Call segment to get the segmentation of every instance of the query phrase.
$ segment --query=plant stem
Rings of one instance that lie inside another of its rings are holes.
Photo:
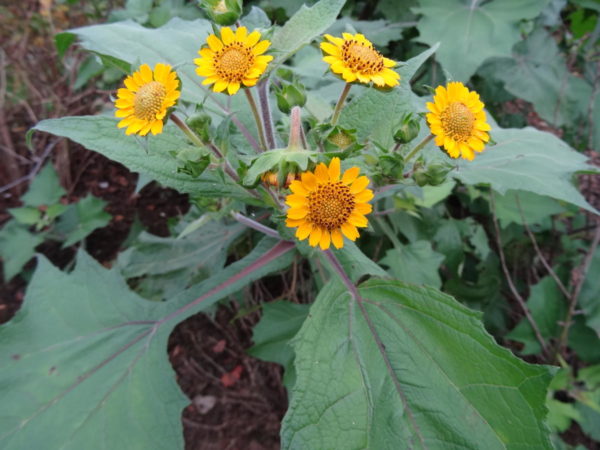
[[[429,134],[429,135],[413,148],[404,159],[405,162],[407,162],[413,157],[430,141],[434,138],[434,134]]]
[[[300,148],[302,145],[302,140],[301,135],[302,131],[301,114],[301,108],[297,106],[292,108],[290,116],[290,131],[289,135],[288,148]]]
[[[496,214],[494,196],[493,192],[490,192],[490,199],[492,215],[495,232],[496,244],[498,248],[498,253],[500,257],[502,269],[510,289],[513,295],[519,304],[532,328],[537,339],[543,351],[544,357],[549,357],[546,343],[535,320],[531,314],[523,298],[518,291],[512,280],[507,266],[500,236],[500,232]]]
[[[250,89],[243,89],[253,114],[257,127],[257,129],[262,149],[264,152],[268,148],[266,142],[262,121],[255,101],[252,93]]]
[[[572,320],[581,290],[594,254],[600,242],[600,225],[598,225],[593,240],[587,254],[581,267],[580,277],[577,284],[574,288],[572,296],[571,295],[569,306],[560,337],[555,352],[555,359],[568,344],[569,331],[572,324]]]
[[[336,125],[347,96],[349,92],[351,87],[351,83],[346,83],[336,105],[331,121],[331,125]]]
[[[281,237],[277,231],[272,229],[237,212],[232,212],[232,216],[239,222],[251,228],[261,232],[268,236],[276,238],[281,240]]]
[[[169,117],[197,147],[208,147],[215,155],[219,159],[224,163],[224,170],[236,183],[239,182],[239,177],[228,161],[214,143],[202,141],[198,135],[182,120],[176,114],[172,113]]]
[[[276,148],[273,120],[268,96],[269,90],[269,78],[266,78],[258,84],[258,88],[260,107],[262,115],[262,122],[264,126],[266,141],[270,150]]]

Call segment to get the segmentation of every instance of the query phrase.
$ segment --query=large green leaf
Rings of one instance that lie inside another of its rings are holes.
[[[177,171],[179,163],[169,152],[192,147],[177,127],[170,123],[165,126],[163,133],[142,140],[133,136],[126,136],[123,130],[117,128],[117,119],[104,116],[82,116],[45,120],[37,124],[35,129],[72,139],[82,145],[124,165],[132,171],[148,175],[162,184],[173,188],[181,192],[205,196],[230,197],[241,199],[248,199],[248,192],[238,185],[228,181],[222,181],[215,172],[205,171],[198,179]]]
[[[389,271],[395,278],[399,280],[416,284],[423,284],[439,288],[443,285],[439,273],[439,267],[445,258],[443,255],[433,250],[430,242],[421,240],[406,245],[398,246],[387,251],[386,256],[381,260],[381,264],[389,267]]]
[[[515,45],[513,58],[497,58],[482,68],[481,73],[488,77],[498,79],[502,81],[506,90],[516,96],[533,103],[535,109],[542,118],[552,124],[559,126],[567,124],[574,125],[577,120],[586,116],[589,100],[592,94],[592,87],[585,80],[570,73],[564,58],[552,36],[542,28],[535,31],[525,40]]]
[[[458,160],[457,170],[451,173],[465,184],[489,184],[495,190],[502,194],[509,190],[522,190],[568,202],[592,212],[597,212],[585,199],[572,183],[572,177],[576,172],[596,169],[586,163],[588,157],[575,151],[554,135],[528,127],[523,129],[507,129],[493,128],[491,134],[498,144],[488,147],[472,161]]]
[[[551,377],[549,368],[527,364],[496,344],[480,323],[480,314],[467,309],[452,298],[432,288],[414,286],[395,281],[369,281],[360,288],[361,302],[354,300],[345,288],[332,282],[322,290],[293,344],[296,354],[295,364],[297,377],[289,410],[283,421],[282,447],[288,449],[327,448],[395,450],[413,448],[445,449],[450,448],[492,449],[521,448],[552,449],[544,423],[546,390]]]
[[[275,31],[272,40],[272,46],[273,52],[277,55],[272,67],[275,67],[286,60],[303,46],[309,43],[315,38],[323,33],[334,23],[346,0],[322,0],[311,7],[304,5],[287,21],[285,25]]]
[[[59,271],[42,258],[29,287],[24,305],[12,321],[0,328],[0,393],[4,404],[11,407],[0,410],[0,446],[4,449],[183,449],[181,410],[188,403],[176,384],[166,351],[168,335],[178,322],[235,292],[248,283],[289,264],[293,244],[265,239],[249,255],[168,302],[147,302],[131,292],[116,271],[107,271],[83,252],[79,254],[75,270],[70,275]]]
[[[401,76],[400,86],[390,91],[383,91],[375,88],[363,89],[342,111],[339,124],[346,129],[355,129],[359,142],[369,139],[374,141],[385,147],[389,147],[393,142],[394,131],[405,114],[417,112],[417,97],[411,90],[410,81],[420,66],[437,50],[437,45],[406,61],[398,70]]]
[[[212,221],[199,229],[180,238],[166,237],[161,237],[144,232],[141,233],[131,247],[119,255],[119,264],[125,277],[127,278],[152,275],[161,275],[170,272],[185,269],[195,272],[199,271],[214,274],[223,268],[228,247],[246,228],[237,222],[230,226],[219,221]]]
[[[522,20],[532,19],[538,16],[549,0],[494,0],[487,2],[476,0],[419,0],[420,7],[412,10],[423,15],[417,26],[420,33],[419,40],[431,45],[441,40],[441,45],[436,57],[455,80],[467,81],[485,59],[495,56],[510,56],[513,45],[521,39],[519,25]]]
[[[82,27],[69,31],[78,37],[82,46],[88,50],[136,65],[144,63],[154,66],[158,62],[167,63],[173,66],[177,66],[177,73],[182,82],[182,90],[181,99],[201,104],[210,91],[200,85],[201,79],[194,71],[196,66],[192,62],[212,29],[209,21],[202,19],[187,21],[178,18],[174,18],[162,27],[155,29],[145,28],[136,22],[128,21]]]

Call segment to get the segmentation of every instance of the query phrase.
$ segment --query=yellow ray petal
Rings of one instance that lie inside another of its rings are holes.
[[[338,229],[336,229],[331,231],[331,241],[336,248],[339,249],[343,247],[343,237],[341,231]]]
[[[231,28],[229,27],[223,27],[221,30],[221,37],[223,44],[228,45],[235,41],[235,36]]]
[[[321,239],[322,231],[320,227],[314,226],[310,234],[309,241],[309,245],[313,247],[316,247],[319,243]]]
[[[329,177],[330,181],[338,181],[340,176],[340,160],[338,157],[334,157],[331,161],[328,169]]]
[[[358,176],[360,172],[360,168],[358,167],[354,167],[347,169],[344,173],[342,177],[342,183],[346,184],[347,185],[351,184]]]
[[[319,242],[321,250],[325,250],[329,249],[331,240],[331,235],[329,231],[327,230],[323,230],[321,235],[320,244]]]
[[[362,191],[367,187],[369,183],[369,179],[365,176],[361,176],[356,179],[350,186],[350,191],[352,194],[356,194]]]

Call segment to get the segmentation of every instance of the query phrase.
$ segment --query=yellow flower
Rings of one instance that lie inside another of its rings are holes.
[[[230,27],[222,27],[220,40],[215,34],[209,35],[207,39],[208,46],[199,50],[200,57],[193,60],[197,66],[196,72],[199,76],[207,77],[202,84],[209,85],[214,83],[213,90],[220,93],[226,89],[229,95],[235,94],[242,84],[247,87],[254,86],[265,71],[268,64],[274,57],[263,54],[271,44],[267,39],[259,42],[261,35],[257,30],[248,34],[246,27],[239,27],[234,33]]]
[[[117,124],[119,128],[127,127],[126,134],[130,135],[136,133],[143,136],[151,132],[155,135],[162,132],[164,119],[168,109],[175,104],[180,95],[179,89],[179,82],[176,72],[172,71],[170,65],[158,63],[153,70],[146,64],[142,65],[139,70],[135,72],[124,80],[125,87],[118,90],[115,105],[117,109],[115,116],[123,119]]]
[[[360,235],[356,227],[365,227],[369,224],[365,214],[372,212],[372,206],[367,202],[373,198],[373,192],[367,188],[370,180],[365,176],[358,176],[360,171],[359,167],[353,167],[345,171],[340,179],[340,158],[334,157],[331,161],[329,167],[322,163],[317,166],[314,172],[308,171],[301,174],[301,179],[292,181],[290,188],[292,192],[286,199],[286,204],[291,207],[287,212],[286,226],[293,228],[297,226],[296,235],[301,241],[309,237],[309,244],[314,247],[318,245],[324,250],[328,249],[331,242],[337,248],[343,247],[343,239],[342,234],[353,241]]]
[[[394,61],[382,56],[362,34],[356,34],[342,33],[343,38],[335,37],[328,34],[324,36],[329,42],[323,42],[319,45],[323,51],[329,55],[322,59],[329,64],[333,72],[341,75],[344,80],[349,83],[357,80],[362,83],[372,82],[379,87],[387,86],[392,87],[399,84],[400,75],[389,68],[396,66]]]
[[[485,143],[489,141],[488,132],[491,128],[487,121],[483,103],[476,92],[471,91],[459,82],[449,82],[446,88],[442,86],[437,87],[433,99],[433,103],[428,102],[427,107],[431,112],[426,115],[432,133],[436,136],[435,141],[436,145],[443,146],[452,159],[460,157],[469,160],[473,160],[475,156],[474,151],[480,152],[484,149]]]

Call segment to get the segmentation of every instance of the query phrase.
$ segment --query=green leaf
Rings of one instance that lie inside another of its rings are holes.
[[[253,329],[253,340],[255,345],[248,349],[249,354],[260,359],[281,364],[284,368],[284,384],[289,391],[294,385],[296,376],[293,364],[294,352],[289,343],[299,330],[308,314],[310,305],[292,303],[284,301],[263,304],[263,314],[259,322]]]
[[[439,268],[445,257],[441,254],[433,250],[430,242],[426,241],[418,241],[388,250],[385,257],[381,260],[381,264],[387,266],[390,273],[399,280],[409,283],[423,285],[429,285],[437,288],[441,288],[442,282],[439,273]]]
[[[270,67],[272,71],[301,48],[323,33],[334,23],[346,0],[322,0],[311,7],[304,5],[280,28],[275,31],[272,40],[272,46],[273,52],[277,55]]]
[[[182,269],[187,269],[195,273],[202,272],[209,274],[214,274],[223,269],[228,247],[245,230],[244,226],[237,223],[230,225],[216,221],[206,224],[201,228],[181,238],[160,237],[143,232],[128,250],[119,255],[119,265],[122,269],[123,275],[127,278],[164,274]]]
[[[61,216],[56,225],[56,230],[67,238],[62,247],[67,247],[84,239],[95,230],[106,226],[110,221],[112,216],[103,210],[107,204],[103,199],[89,195],[74,204],[69,205],[69,208]]]
[[[200,85],[201,78],[194,73],[195,67],[193,61],[208,34],[213,32],[209,21],[202,19],[191,21],[174,18],[165,25],[156,29],[145,28],[137,23],[132,21],[95,25],[73,29],[69,31],[78,37],[83,48],[101,55],[112,58],[108,61],[121,61],[131,65],[143,63],[153,66],[159,62],[169,64],[173,67],[177,66],[177,73],[182,82],[181,100],[202,104],[209,91]]]
[[[55,46],[59,57],[62,58],[69,47],[75,42],[76,38],[74,34],[67,32],[64,32],[55,34],[54,40]]]
[[[223,181],[213,172],[206,171],[199,178],[194,178],[189,175],[177,172],[178,162],[170,153],[191,146],[176,126],[168,123],[161,134],[142,140],[132,136],[126,136],[122,129],[117,128],[118,119],[102,116],[81,116],[45,120],[37,124],[35,129],[70,138],[84,146],[124,165],[132,171],[148,175],[165,186],[172,187],[180,192],[193,194],[198,196],[221,197],[228,197],[247,200],[249,195],[245,189],[228,181]]]
[[[61,186],[57,175],[52,164],[47,164],[33,179],[26,194],[21,199],[26,206],[36,207],[52,205],[58,203],[61,197],[67,193]]]
[[[557,337],[561,329],[559,322],[564,320],[566,313],[567,305],[567,301],[559,290],[555,282],[550,276],[546,276],[537,284],[531,288],[531,292],[527,304],[533,318],[538,326],[540,333],[545,340]],[[511,332],[506,335],[506,338],[520,342],[526,345],[520,353],[525,355],[541,353],[541,347],[528,320],[523,317],[518,324]]]
[[[585,199],[573,185],[572,178],[575,173],[582,171],[597,170],[586,163],[588,157],[575,151],[554,135],[528,127],[523,129],[507,129],[493,128],[491,135],[498,144],[488,147],[472,161],[457,161],[457,170],[451,174],[466,184],[489,184],[495,190],[502,194],[509,190],[522,190],[568,202],[592,212],[599,214]]]
[[[548,425],[554,430],[561,432],[566,431],[570,426],[572,420],[579,421],[581,420],[581,415],[572,403],[564,403],[553,398],[548,398],[546,404],[548,411]]]
[[[71,274],[62,273],[42,258],[29,287],[23,307],[11,322],[0,327],[0,395],[9,407],[0,410],[0,447],[7,450],[28,448],[69,449],[183,449],[181,418],[182,409],[188,402],[177,386],[166,350],[169,335],[179,321],[209,307],[220,299],[232,294],[248,283],[290,264],[292,244],[265,239],[248,256],[226,268],[217,275],[191,288],[168,302],[148,302],[133,294],[116,271],[107,271],[83,252],[79,253],[76,267]]]
[[[600,278],[596,275],[600,273],[600,248],[597,248],[592,258],[578,301],[581,308],[584,312],[587,325],[595,331],[600,338]]]
[[[36,247],[44,241],[44,234],[32,234],[25,228],[21,226],[15,221],[9,221],[0,231],[0,255],[3,261],[4,280],[9,281],[22,270],[23,266],[34,256]]]
[[[496,214],[503,229],[512,223],[521,225],[524,222],[528,225],[540,223],[549,218],[553,215],[562,213],[566,210],[555,200],[549,197],[539,195],[525,191],[508,190],[504,195],[495,195],[494,198],[496,210]],[[518,208],[520,203],[521,209]]]
[[[512,448],[552,448],[544,422],[546,390],[551,377],[549,368],[525,363],[497,344],[481,325],[480,315],[461,305],[452,298],[432,288],[411,286],[395,281],[369,281],[360,288],[361,303],[357,303],[343,286],[331,282],[320,293],[299,333],[292,342],[296,355],[295,362],[297,377],[290,406],[282,425],[282,449],[325,448],[369,448],[376,449],[445,448],[501,449]]]
[[[40,221],[42,214],[38,208],[26,206],[23,207],[8,209],[9,213],[14,217],[17,222],[24,225],[34,225]]]
[[[592,94],[592,87],[585,80],[570,73],[563,55],[551,35],[542,28],[535,30],[527,39],[515,45],[513,57],[495,59],[481,69],[480,73],[487,78],[502,80],[505,90],[518,97],[533,103],[536,111],[543,119],[556,126],[573,125],[575,121],[586,117],[589,100]]]
[[[441,2],[437,0],[419,0],[420,6],[412,10],[423,15],[417,26],[420,33],[419,41],[432,45],[441,40],[441,45],[436,57],[455,80],[466,82],[475,72],[482,62],[493,56],[510,56],[513,45],[520,40],[520,21],[537,17],[549,0],[494,0],[487,2],[476,0],[448,0]]]
[[[419,68],[437,49],[437,44],[431,48],[412,58],[400,67],[398,71],[401,75],[400,86],[390,91],[382,91],[375,88],[363,89],[342,111],[340,119],[340,125],[343,129],[355,129],[358,142],[362,142],[368,139],[374,141],[387,148],[392,145],[394,132],[402,117],[409,113],[417,113],[415,105],[417,97],[411,90],[410,81]]]
[[[352,241],[346,240],[343,247],[340,249],[331,250],[337,257],[350,279],[356,282],[363,276],[368,275],[385,278],[388,276],[385,270],[370,258],[364,254],[360,248]],[[322,258],[323,264],[327,264],[325,257]]]

